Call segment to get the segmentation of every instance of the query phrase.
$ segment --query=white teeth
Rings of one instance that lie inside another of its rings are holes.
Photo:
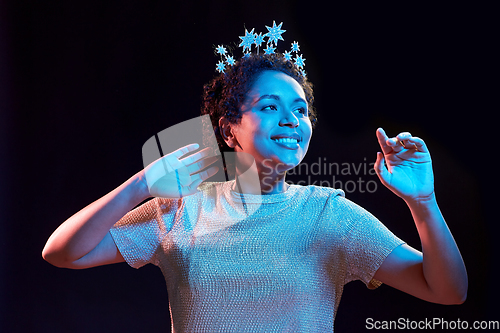
[[[297,143],[298,141],[297,139],[289,138],[276,138],[274,139],[273,140],[280,143]]]

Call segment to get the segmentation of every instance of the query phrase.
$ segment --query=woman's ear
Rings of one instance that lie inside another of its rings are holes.
[[[234,148],[238,143],[233,133],[233,129],[232,125],[228,120],[227,118],[223,117],[222,116],[219,120],[219,127],[220,133],[222,137],[226,143],[230,148]]]

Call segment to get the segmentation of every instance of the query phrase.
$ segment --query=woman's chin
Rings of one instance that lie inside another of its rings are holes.
[[[275,173],[276,174],[280,174],[285,173],[285,172],[294,168],[300,163],[301,159],[285,159],[287,160],[282,160],[269,162],[270,160],[266,163],[264,165],[263,171],[264,169],[267,174]]]

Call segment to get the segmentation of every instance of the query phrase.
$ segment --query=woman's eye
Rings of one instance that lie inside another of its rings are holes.
[[[263,106],[262,111],[276,111],[277,109],[278,108],[274,105],[269,105],[264,107]]]
[[[307,115],[307,109],[302,107],[297,109],[296,108],[296,112],[298,112],[304,115]]]

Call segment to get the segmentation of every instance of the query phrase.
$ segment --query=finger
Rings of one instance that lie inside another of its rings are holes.
[[[195,143],[193,143],[180,148],[169,154],[170,155],[172,155],[178,158],[182,157],[182,156],[199,148],[199,144]]]
[[[408,149],[411,149],[412,148],[420,152],[428,153],[428,149],[423,139],[422,139],[418,137],[411,137],[406,140],[407,144],[406,145]]]
[[[190,144],[180,148],[164,156],[165,159],[170,167],[174,170],[176,170],[184,166],[184,164],[180,162],[180,158],[190,152],[194,151],[199,148],[199,145],[196,143],[192,144]]]
[[[190,164],[187,168],[187,172],[190,174],[194,174],[196,173],[219,160],[219,156],[213,156],[204,159],[196,163]]]
[[[382,128],[378,128],[376,132],[376,134],[378,141],[383,153],[386,154],[391,153],[392,151],[392,147],[391,147],[387,144],[387,140],[389,139],[385,132]]]
[[[214,150],[209,147],[203,149],[198,152],[180,160],[181,161],[183,165],[188,166],[194,163],[199,160],[211,155],[213,155],[213,151]]]
[[[403,132],[399,133],[396,137],[398,140],[402,141],[407,139],[411,137],[412,137],[411,133],[407,132]]]
[[[201,179],[200,183],[211,177],[217,173],[219,169],[217,166],[213,166],[201,172],[195,174],[191,176],[191,180],[194,182],[196,182]]]
[[[377,157],[376,161],[374,165],[374,169],[376,173],[380,180],[384,185],[388,183],[390,175],[389,171],[385,165],[384,160],[385,162],[384,154],[380,152],[377,152]]]
[[[425,143],[421,138],[412,136],[411,133],[407,132],[403,132],[399,134],[398,133],[397,139],[400,143],[405,149],[414,149],[421,152],[428,152],[427,148]]]
[[[397,139],[397,137],[395,138],[391,138],[386,141],[387,146],[389,146],[392,150],[394,153],[398,153],[405,149],[404,142],[402,141]]]
[[[398,134],[395,139],[397,140],[402,147],[406,149],[410,149],[414,148],[414,146],[410,144],[409,145],[408,139],[412,137],[410,132],[402,132]]]
[[[197,188],[202,182],[211,177],[217,173],[219,169],[217,166],[215,166],[196,174],[191,176],[190,179],[190,184],[179,187],[178,186],[180,198],[181,197],[193,194],[197,192]]]

